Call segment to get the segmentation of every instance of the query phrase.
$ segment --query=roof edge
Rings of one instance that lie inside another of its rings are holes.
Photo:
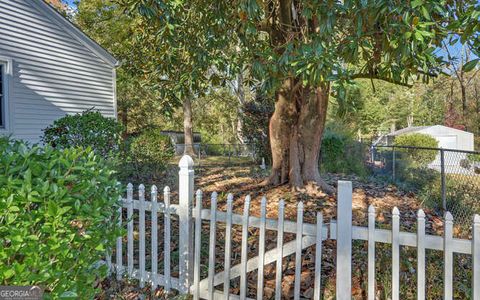
[[[109,65],[112,67],[116,67],[119,66],[119,62],[114,56],[95,41],[91,38],[78,27],[73,23],[67,19],[62,15],[54,8],[43,0],[33,0],[28,2],[34,5],[52,19],[52,20],[71,34],[85,46],[90,50],[96,54]]]

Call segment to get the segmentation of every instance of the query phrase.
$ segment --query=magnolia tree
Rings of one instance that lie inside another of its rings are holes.
[[[376,79],[407,86],[415,80],[427,81],[443,70],[444,59],[439,49],[444,41],[452,36],[460,37],[459,43],[468,45],[477,58],[479,41],[479,7],[476,0],[412,0],[378,0],[374,1],[360,0],[329,1],[307,0],[233,0],[229,1],[207,0],[172,1],[152,0],[125,0],[130,10],[135,9],[148,18],[154,20],[160,36],[169,28],[176,38],[156,40],[155,48],[176,49],[175,40],[181,40],[182,49],[195,59],[185,58],[184,52],[169,54],[177,63],[186,67],[181,69],[189,77],[188,68],[202,61],[203,70],[235,70],[239,64],[247,62],[251,67],[252,74],[262,81],[265,88],[275,99],[275,110],[269,125],[272,156],[271,175],[266,179],[265,184],[278,184],[289,183],[294,187],[300,187],[309,182],[317,183],[324,191],[333,192],[333,188],[326,184],[320,175],[318,166],[321,141],[325,125],[327,108],[330,96],[343,97],[345,84],[358,78]],[[228,49],[238,50],[226,55]]]

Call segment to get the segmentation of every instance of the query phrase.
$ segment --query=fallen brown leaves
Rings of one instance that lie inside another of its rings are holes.
[[[304,222],[314,223],[318,211],[322,211],[326,224],[336,217],[336,197],[327,195],[314,186],[308,186],[303,189],[294,191],[286,185],[278,186],[261,186],[262,177],[258,175],[258,170],[253,167],[232,167],[226,168],[220,166],[208,168],[204,167],[196,178],[196,188],[200,188],[204,194],[203,207],[210,208],[210,196],[214,191],[218,193],[218,209],[225,212],[227,193],[234,194],[234,212],[242,215],[245,196],[250,195],[252,199],[250,214],[258,217],[260,213],[260,203],[263,196],[267,197],[267,218],[276,218],[279,199],[285,200],[285,219],[296,220],[296,206],[299,201],[304,202]],[[391,212],[394,206],[400,208],[402,230],[415,231],[417,210],[421,207],[421,203],[413,193],[405,193],[392,186],[379,183],[364,181],[357,177],[334,174],[325,174],[325,178],[328,183],[335,186],[338,180],[351,180],[354,186],[353,199],[353,219],[355,225],[366,225],[368,205],[376,206],[378,227],[390,228]],[[324,244],[322,256],[322,291],[323,299],[335,299],[335,241],[327,240]],[[360,244],[354,249],[358,250],[354,256],[353,294],[355,299],[364,299],[366,294],[366,248],[364,244]],[[315,246],[303,250],[301,297],[308,299],[313,298],[313,283],[315,271]],[[294,275],[294,255],[283,259],[283,272],[282,293],[284,298],[293,297]],[[118,299],[130,299],[131,293],[138,295],[144,294],[149,298],[156,298],[135,287],[136,282],[121,286],[108,296],[104,294],[100,299],[116,298],[113,294],[122,296]],[[224,244],[224,226],[219,222],[217,231],[216,272],[223,272]],[[275,264],[265,265],[265,299],[271,299],[275,291]],[[232,236],[232,266],[240,262],[241,226],[234,226]],[[441,217],[431,210],[426,210],[428,233],[441,234],[443,225]],[[256,256],[258,252],[258,230],[253,228],[249,230],[249,258]],[[249,297],[256,297],[256,271],[248,273]],[[267,231],[266,244],[267,251],[276,247],[276,232]],[[208,251],[202,254],[202,278],[206,276],[208,268]],[[173,172],[169,172],[165,182],[155,182],[160,189],[166,184],[172,184]],[[239,279],[231,280],[231,292],[239,294]],[[208,249],[208,222],[204,222],[204,248]],[[285,243],[295,238],[294,234],[285,234]],[[173,260],[177,242],[173,239],[171,252]],[[160,250],[159,262],[164,258]],[[159,237],[164,232],[159,226]],[[176,202],[175,191],[171,201]],[[177,272],[174,268],[172,275]],[[383,289],[378,282],[379,289]]]

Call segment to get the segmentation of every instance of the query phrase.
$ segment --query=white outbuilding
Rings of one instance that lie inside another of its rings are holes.
[[[416,133],[420,133],[428,135],[436,139],[438,143],[438,148],[457,150],[470,151],[474,151],[474,134],[469,132],[445,126],[441,125],[435,125],[431,126],[421,126],[409,127],[395,131],[387,135],[388,144],[393,145],[394,137],[402,135]]]
[[[469,172],[461,167],[461,161],[467,158],[467,153],[461,151],[474,151],[474,134],[469,132],[441,125],[434,125],[432,126],[421,126],[409,127],[392,132],[386,136],[387,145],[394,145],[394,140],[397,136],[416,133],[426,134],[436,139],[438,143],[438,148],[442,148],[446,150],[444,151],[445,167],[445,172],[450,173]],[[440,154],[438,154],[434,161],[428,165],[434,169],[439,169],[441,164],[440,159]],[[448,151],[449,150],[459,150],[457,151]]]

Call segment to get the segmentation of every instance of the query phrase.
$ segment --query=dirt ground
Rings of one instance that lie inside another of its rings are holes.
[[[314,223],[317,211],[321,211],[326,224],[336,217],[336,195],[329,196],[312,186],[308,186],[304,189],[295,191],[286,185],[264,187],[259,185],[267,173],[256,166],[236,166],[204,165],[196,169],[195,186],[203,191],[203,208],[210,208],[210,195],[214,191],[218,193],[218,209],[225,211],[227,193],[234,194],[234,211],[239,214],[243,214],[243,206],[246,195],[250,195],[252,199],[250,212],[251,216],[260,216],[260,201],[264,195],[267,199],[267,217],[276,219],[279,199],[285,200],[285,220],[296,220],[296,207],[299,201],[304,202],[304,222]],[[367,225],[367,207],[372,204],[376,207],[378,228],[390,228],[392,208],[398,207],[401,213],[402,230],[415,232],[416,212],[422,205],[421,201],[412,193],[400,191],[396,187],[372,179],[340,174],[324,174],[324,178],[335,187],[338,180],[350,180],[353,185],[353,219],[355,225]],[[154,295],[147,289],[141,290],[136,287],[136,282],[125,281],[118,283],[113,280],[107,280],[102,283],[102,292],[97,299],[137,299],[142,296],[148,298],[168,298],[162,290],[157,290]],[[322,291],[323,299],[335,299],[335,241],[327,240],[324,245],[322,256]],[[366,299],[366,242],[354,242],[353,285],[354,299]],[[315,247],[304,249],[302,267],[302,298],[310,299],[313,294],[314,265]],[[294,255],[284,259],[284,276],[282,290],[284,298],[292,297],[294,279]],[[377,262],[377,279],[378,299],[388,299],[389,295],[388,279],[390,270],[384,266],[381,259]],[[160,181],[147,183],[146,185],[154,183],[161,189],[166,185],[170,185],[172,192],[172,203],[176,202],[178,168],[172,166]],[[435,211],[426,209],[427,221],[426,233],[441,234],[443,226],[441,217]],[[415,284],[415,276],[410,265],[416,263],[407,261],[402,267],[403,277],[405,281],[401,293],[409,299],[410,284]],[[271,299],[274,293],[275,269],[274,263],[265,267],[265,299]],[[219,223],[217,238],[217,271],[223,271],[222,259],[223,255],[224,235],[221,231],[225,228]],[[258,251],[258,230],[252,228],[249,232],[249,258],[255,256]],[[233,227],[232,253],[240,253],[241,229],[238,225]],[[256,289],[256,272],[248,273],[249,284],[249,297],[255,297]],[[276,247],[276,232],[267,231],[266,246],[268,250]],[[202,278],[208,273],[208,254],[202,260]],[[380,245],[377,253],[385,253],[388,257],[389,249],[388,245]],[[232,280],[231,292],[238,293],[239,280]],[[294,234],[285,234],[286,242],[295,238]],[[208,240],[208,222],[205,222],[204,235]],[[232,266],[241,260],[237,254],[233,259]],[[383,262],[391,266],[391,261],[386,258]],[[204,241],[206,250],[208,248],[208,241]],[[388,278],[382,282],[382,276]],[[159,262],[164,254],[160,254]],[[175,269],[171,275],[175,276]]]

